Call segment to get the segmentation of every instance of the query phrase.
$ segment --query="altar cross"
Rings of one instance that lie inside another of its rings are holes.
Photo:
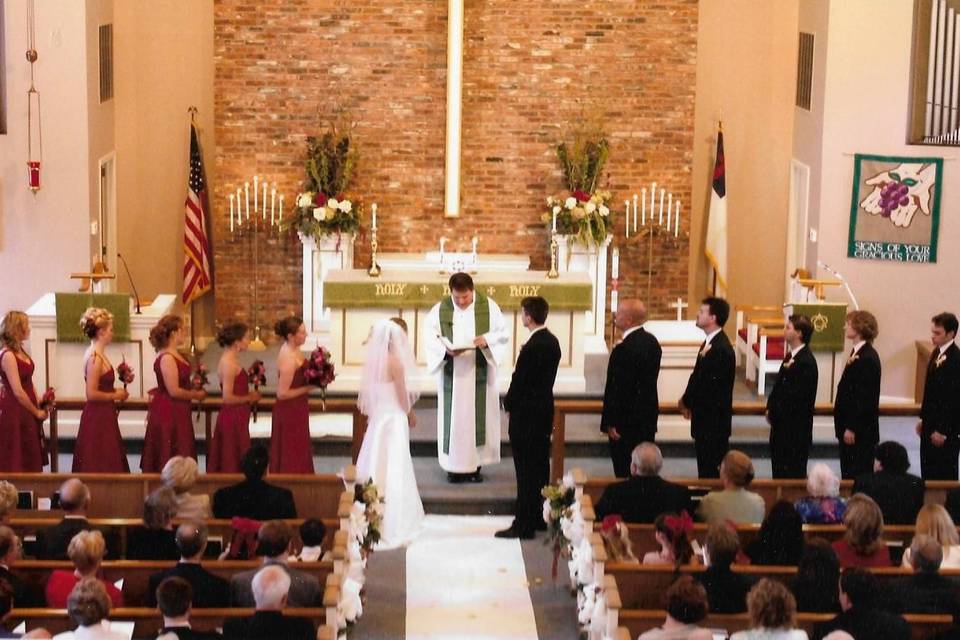
[[[679,322],[683,321],[683,309],[689,307],[689,304],[683,301],[682,297],[678,297],[675,302],[669,305],[671,308],[675,308],[677,311],[677,321]]]

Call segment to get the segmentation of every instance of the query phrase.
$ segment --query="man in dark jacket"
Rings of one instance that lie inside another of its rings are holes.
[[[595,513],[598,522],[611,513],[619,515],[628,523],[653,523],[658,515],[669,512],[678,513],[685,509],[690,509],[690,495],[687,487],[668,482],[659,476],[663,462],[662,454],[654,443],[645,442],[637,446],[632,453],[631,470],[632,478],[606,486],[595,506]]]
[[[873,451],[879,440],[879,403],[881,376],[881,361],[872,343],[878,333],[877,319],[868,311],[856,310],[846,314],[845,335],[853,344],[838,386],[834,406],[834,419],[835,433],[839,443],[841,474],[844,479],[853,479],[864,473],[869,473],[873,465]]]
[[[874,473],[861,475],[854,482],[853,493],[864,493],[873,499],[880,508],[886,524],[914,524],[918,513],[924,502],[925,482],[917,476],[907,473],[910,463],[906,449],[895,441],[886,441],[877,445],[874,455]]]
[[[80,479],[72,478],[64,482],[59,489],[60,505],[64,512],[64,517],[59,524],[37,531],[38,558],[50,560],[66,560],[68,546],[73,537],[82,530],[99,530],[103,535],[107,549],[107,558],[112,559],[119,558],[119,537],[116,531],[112,529],[94,527],[88,522],[87,515],[91,499],[88,487]]]
[[[842,612],[830,621],[814,624],[813,640],[818,640],[836,630],[845,631],[856,639],[885,640],[908,640],[911,636],[909,626],[902,617],[879,609],[876,604],[880,590],[880,584],[877,578],[865,569],[846,569],[840,577],[839,596]]]
[[[813,426],[813,415],[818,383],[818,369],[815,357],[808,347],[814,330],[810,319],[802,315],[791,315],[787,320],[784,332],[786,353],[777,378],[767,402],[767,419],[770,425],[769,443],[773,478],[806,478]]]
[[[622,340],[612,351],[609,358],[601,421],[601,431],[608,436],[611,457],[615,475],[623,478],[628,477],[632,450],[641,442],[654,442],[659,410],[657,387],[662,352],[659,341],[640,326],[646,321],[646,309],[642,302],[635,300],[624,300],[615,315],[615,324],[622,332]]]
[[[269,466],[269,453],[264,445],[254,445],[246,453],[241,462],[241,467],[246,479],[238,484],[221,488],[213,494],[213,512],[215,518],[228,519],[238,516],[263,521],[278,519],[294,519],[298,517],[291,490],[266,483],[263,478]]]
[[[239,619],[235,618],[227,620],[224,625],[224,637],[241,640],[269,640],[280,638],[291,640],[315,640],[315,630],[310,619],[283,615],[283,610],[287,604],[287,596],[291,582],[290,577],[280,566],[272,565],[260,569],[252,581],[253,598],[256,604],[256,613],[252,616]]]
[[[958,610],[958,584],[939,573],[943,557],[943,545],[930,536],[921,534],[915,536],[910,547],[910,562],[914,571],[913,575],[898,578],[887,584],[885,610],[905,614],[945,614],[954,615]]]
[[[736,367],[734,351],[723,329],[730,312],[729,304],[723,298],[709,297],[703,300],[697,316],[696,325],[706,333],[706,338],[699,351],[694,369],[690,376],[686,389],[678,404],[685,418],[691,420],[691,436],[694,438],[699,478],[718,478],[720,463],[729,448],[732,416],[732,394]]]
[[[521,321],[530,332],[530,337],[520,350],[509,388],[503,402],[509,418],[509,434],[517,481],[517,496],[514,521],[509,528],[494,534],[502,538],[533,538],[535,530],[543,524],[541,490],[549,481],[550,447],[554,408],[553,388],[561,355],[560,345],[556,337],[544,326],[549,310],[548,302],[543,297],[526,297],[521,302]]]
[[[934,348],[928,365],[920,414],[916,430],[921,439],[920,455],[921,461],[921,474],[924,479],[957,481],[958,477],[958,455],[960,451],[960,350],[955,343],[958,327],[958,319],[954,314],[945,312],[932,317],[931,338]]]
[[[189,582],[182,578],[176,577],[168,577],[160,583],[154,594],[158,603],[158,607],[163,617],[163,625],[158,635],[171,634],[179,640],[215,640],[223,637],[218,633],[193,630],[190,625],[191,602],[195,599],[195,591]]]
[[[194,608],[217,608],[230,606],[230,585],[225,579],[211,573],[202,567],[201,563],[207,544],[208,531],[204,523],[186,523],[179,526],[176,533],[176,542],[181,554],[180,562],[173,567],[159,572],[150,576],[148,585],[148,604],[153,607],[156,603],[156,589],[166,578],[177,577],[186,580],[192,587],[192,599],[191,603]]]

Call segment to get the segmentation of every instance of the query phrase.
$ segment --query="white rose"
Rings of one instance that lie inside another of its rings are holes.
[[[549,501],[545,501],[543,507],[543,516],[544,522],[550,524],[551,520],[552,509],[551,509]]]
[[[338,209],[339,203],[335,198],[331,198],[327,200],[326,206],[334,210]]]
[[[552,209],[552,213],[555,214],[555,215],[560,213],[561,212],[561,208],[559,205],[555,205]]]
[[[345,200],[340,202],[338,207],[341,212],[346,213],[350,213],[352,209],[352,204],[349,200]]]
[[[326,216],[326,207],[317,207],[313,209],[313,216],[317,221],[321,221],[325,220]]]
[[[568,197],[564,203],[565,208],[572,210],[577,204],[577,199],[574,197]]]
[[[609,208],[604,205],[601,204],[598,209],[601,216],[606,217],[609,215]]]
[[[585,208],[586,213],[589,214],[593,213],[596,209],[597,208],[595,203],[591,201],[586,203]]]
[[[297,207],[303,208],[308,207],[313,203],[314,194],[310,192],[306,192],[298,195],[296,203]]]
[[[566,489],[574,488],[575,486],[574,480],[571,472],[567,472],[562,478],[562,486]]]

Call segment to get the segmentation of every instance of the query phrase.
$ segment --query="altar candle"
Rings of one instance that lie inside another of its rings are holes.
[[[635,193],[633,196],[633,230],[635,234],[637,231],[637,222],[638,200],[638,195]]]
[[[283,205],[284,200],[284,196],[280,194],[279,199],[278,220],[278,224],[282,221]]]
[[[263,189],[263,196],[261,202],[261,209],[262,219],[265,220],[266,212],[267,190],[267,183],[265,180],[262,185]]]
[[[472,239],[472,252],[475,256],[477,254],[478,238],[477,236],[473,236]]]
[[[663,216],[664,201],[665,189],[660,188],[659,209],[659,213],[658,223],[661,227],[664,221]]]
[[[668,194],[667,217],[667,222],[666,226],[668,233],[672,225],[671,222],[672,202],[673,198],[672,197],[672,192]]]
[[[271,226],[275,225],[275,215],[276,193],[275,182],[271,190],[271,205],[270,209],[271,215]]]
[[[372,214],[372,230],[375,231],[377,230],[377,204],[373,203],[371,206]]]
[[[258,196],[259,190],[258,186],[259,178],[256,174],[253,178],[254,200],[254,213],[258,212]]]
[[[554,211],[552,215],[552,233],[556,234],[557,230],[557,213]]]
[[[641,189],[641,225],[646,227],[646,188]]]
[[[657,182],[653,182],[651,187],[650,210],[651,225],[652,225],[655,213],[655,202]]]
[[[630,236],[630,201],[625,199],[625,230],[626,234],[625,236],[628,240]]]
[[[244,187],[245,201],[245,216],[249,221],[250,206],[249,191],[250,183],[246,182]]]
[[[612,252],[611,278],[615,280],[619,278],[619,270],[620,254],[618,248],[614,248]]]
[[[234,231],[234,196],[232,192],[229,196],[230,204],[230,232],[233,233]]]
[[[680,216],[680,200],[678,199],[676,203],[676,209],[674,221],[675,227],[674,233],[677,238],[679,234]]]
[[[611,312],[615,314],[618,309],[618,291],[612,290],[610,296],[611,294],[610,301],[610,306]]]
[[[242,227],[243,217],[241,206],[241,189],[237,188],[236,194],[237,212],[237,221],[238,227]]]
[[[440,241],[440,252],[441,256],[443,256],[445,243],[447,242],[447,238],[445,237],[441,237],[439,243]]]

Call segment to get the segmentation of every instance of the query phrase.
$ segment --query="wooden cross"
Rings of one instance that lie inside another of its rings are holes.
[[[683,309],[689,307],[689,304],[684,302],[682,298],[678,297],[675,303],[670,304],[669,306],[677,310],[677,321],[679,322],[683,321]]]

